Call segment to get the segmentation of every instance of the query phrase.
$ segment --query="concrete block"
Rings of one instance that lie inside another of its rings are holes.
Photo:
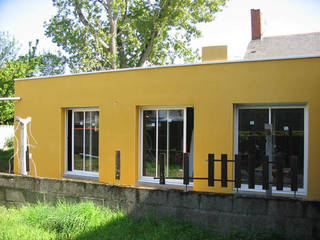
[[[312,232],[312,238],[315,239],[320,239],[320,219],[313,221]]]
[[[67,197],[68,196],[85,196],[86,194],[85,187],[86,183],[82,182],[68,181],[64,181],[63,184],[63,193],[65,193]]]
[[[55,204],[59,201],[64,201],[64,198],[62,194],[52,193],[45,193],[44,196],[44,201],[47,203],[51,204]]]
[[[137,202],[140,203],[142,203],[146,201],[149,197],[151,191],[150,190],[138,188],[139,189],[136,189],[137,198]]]
[[[302,202],[289,199],[288,200],[284,199],[270,199],[266,201],[267,205],[267,211],[268,215],[283,217],[302,217],[305,213],[305,208],[303,203]]]
[[[123,202],[108,200],[107,202],[104,198],[104,207],[106,207],[112,209],[118,209],[126,211],[127,210],[127,206],[125,202],[121,201]]]
[[[309,218],[314,219],[318,219],[319,221],[320,217],[320,203],[319,201],[317,202],[307,202],[307,212],[306,216]]]
[[[23,176],[19,176],[15,178],[15,188],[21,189],[25,189],[31,191],[35,191],[35,178],[31,177]]]
[[[218,195],[212,194],[208,195],[204,194],[201,194],[200,199],[200,209],[202,210],[213,211],[232,212],[233,208],[233,200],[232,196],[228,195],[224,195],[216,194]]]
[[[136,207],[129,215],[132,218],[136,220],[139,219],[145,218],[147,216],[151,216],[156,217],[156,208],[159,212],[159,208],[157,208],[153,207],[155,206],[142,204],[137,206]]]
[[[114,201],[118,202],[122,201],[126,201],[126,196],[127,198],[126,191],[128,189],[124,188],[115,186],[113,186],[108,189],[108,194],[105,195],[109,195],[108,198],[112,200],[110,201]]]
[[[200,209],[200,203],[201,195],[199,193],[193,192],[186,192],[182,195],[181,200],[181,206],[179,207],[182,207],[186,209]]]
[[[12,202],[25,202],[25,198],[23,192],[24,191],[11,189],[6,189],[5,193],[6,197],[6,200]]]
[[[112,198],[112,191],[110,185],[98,184],[90,183],[86,183],[85,187],[86,197],[100,198],[107,199],[111,200]]]
[[[244,214],[257,215],[266,215],[268,210],[268,201],[267,199],[259,198],[238,197],[237,197],[233,198],[233,212],[236,213]]]
[[[26,202],[36,204],[34,203],[40,202],[44,202],[44,193],[34,192],[26,191],[24,192],[25,200]]]
[[[136,204],[138,202],[137,189],[133,188],[123,188],[124,196],[126,200],[127,201],[133,203],[131,204]]]
[[[71,196],[62,196],[63,200],[66,202],[73,203],[77,203],[81,202],[80,198],[79,197]]]
[[[3,200],[5,200],[5,189],[0,187],[0,201]]]
[[[6,207],[6,204],[7,202],[3,200],[0,200],[0,210],[1,212],[1,207]]]
[[[181,191],[168,191],[167,194],[167,206],[172,207],[180,207],[182,206],[183,196],[183,192]]]
[[[11,177],[9,177],[1,175],[0,178],[0,187],[9,187],[13,188],[15,185],[15,178]]]
[[[61,193],[63,190],[63,181],[59,180],[51,179],[37,179],[39,180],[35,183],[35,187],[36,191],[38,191],[44,193]]]
[[[143,190],[139,189],[138,192],[139,203],[143,204],[154,205],[164,205],[168,204],[168,195],[169,191],[165,190],[146,190],[150,192],[147,195]],[[174,202],[173,204],[175,204]],[[174,196],[174,193],[173,194]]]

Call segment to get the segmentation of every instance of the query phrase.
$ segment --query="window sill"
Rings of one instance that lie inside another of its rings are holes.
[[[95,181],[99,181],[99,176],[97,175],[98,176],[83,175],[72,173],[64,173],[62,176],[63,178],[74,179],[86,180]]]
[[[276,196],[293,197],[306,197],[306,192],[302,189],[298,189],[297,193],[296,191],[296,196],[292,191],[288,189],[284,189],[283,191],[277,191],[274,187],[270,196]],[[237,190],[236,188],[233,189],[233,193],[247,194],[252,195],[264,195],[268,196],[270,195],[267,195],[266,190],[260,189],[259,189],[239,188],[237,192]]]
[[[139,187],[150,187],[164,189],[173,189],[186,190],[186,186],[184,184],[176,183],[171,183],[169,182],[165,184],[160,184],[157,182],[151,181],[139,180],[136,182],[136,186]],[[193,183],[190,183],[187,187],[188,190],[193,190]]]

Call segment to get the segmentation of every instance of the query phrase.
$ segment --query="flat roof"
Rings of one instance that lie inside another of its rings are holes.
[[[308,58],[320,58],[320,55],[311,55],[309,56],[301,56],[283,57],[275,58],[253,59],[244,59],[236,60],[216,61],[202,62],[198,63],[182,64],[168,65],[158,66],[160,65],[155,66],[137,67],[131,68],[127,68],[111,70],[107,70],[91,72],[85,72],[72,74],[45,76],[36,77],[22,78],[15,79],[14,81],[29,80],[42,79],[51,78],[64,77],[82,75],[96,74],[114,72],[130,71],[141,70],[149,69],[170,68],[176,67],[193,66],[210,65],[214,64],[235,63],[256,62],[266,61],[281,60],[305,59]]]

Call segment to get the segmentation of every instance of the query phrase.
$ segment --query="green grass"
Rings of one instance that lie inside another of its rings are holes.
[[[168,240],[179,239],[183,240],[196,239],[203,240],[207,239],[220,240],[269,240],[284,239],[277,235],[271,234],[267,235],[259,234],[252,234],[240,232],[231,232],[228,236],[223,236],[211,231],[207,231],[186,222],[177,221],[173,218],[164,218],[159,220],[149,217],[139,221],[131,221],[129,217],[118,210],[112,210],[96,206],[90,202],[75,204],[71,204],[62,202],[54,206],[41,203],[34,205],[24,206],[20,208],[13,208],[7,209],[0,206],[0,239],[7,240],[27,240],[40,239],[42,240],[55,239],[59,240],[66,239],[82,240],[87,239],[124,239],[128,240],[143,239],[147,240],[151,239],[158,240],[163,239]]]
[[[8,172],[8,163],[9,159],[13,156],[14,152],[13,154],[14,149],[12,148],[11,148],[7,150],[0,149],[0,172]],[[13,160],[11,160],[11,166],[12,164],[11,168],[13,168]]]

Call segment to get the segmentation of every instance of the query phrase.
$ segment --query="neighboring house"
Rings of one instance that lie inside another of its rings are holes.
[[[277,58],[292,57],[305,56],[320,55],[320,32],[276,36],[262,37],[261,30],[261,17],[260,10],[251,9],[252,33],[252,39],[248,45],[244,58],[245,59],[256,59]]]

